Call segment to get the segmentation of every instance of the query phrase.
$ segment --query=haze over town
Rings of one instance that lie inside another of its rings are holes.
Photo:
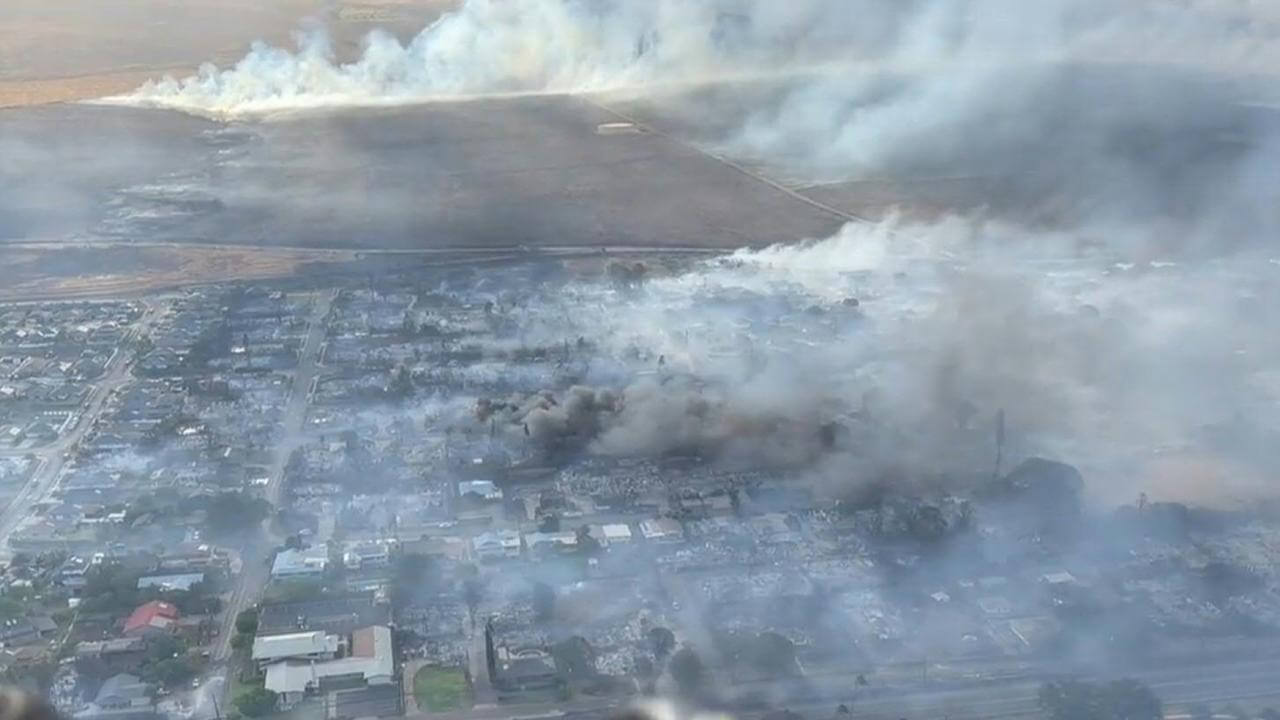
[[[47,697],[59,714],[83,720],[414,717],[459,720],[559,717],[914,718],[1274,718],[1280,705],[1280,533],[1275,476],[1280,425],[1280,250],[1280,10],[1248,0],[792,0],[361,0],[10,2],[0,13],[0,551],[0,665],[7,681]]]

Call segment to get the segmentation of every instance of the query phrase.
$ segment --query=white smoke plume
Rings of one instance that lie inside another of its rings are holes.
[[[823,79],[796,98],[797,106],[787,111],[809,114],[815,101],[827,109],[839,106],[825,101],[834,82],[841,96],[885,72],[923,72],[939,79],[916,90],[906,101],[919,107],[959,99],[990,80],[991,69],[1032,63],[1076,61],[1180,62],[1236,68],[1274,68],[1277,13],[1244,0],[1142,0],[1122,4],[1095,0],[1053,0],[1035,3],[1001,0],[885,2],[881,0],[713,0],[695,3],[678,0],[467,0],[404,44],[383,31],[369,34],[360,58],[340,63],[322,30],[300,34],[295,51],[258,44],[232,68],[205,67],[186,79],[165,78],[112,101],[177,109],[209,115],[238,115],[299,108],[400,103],[501,93],[573,93],[675,85],[728,76],[784,75],[821,69]],[[875,116],[862,119],[860,133],[895,128]],[[807,122],[829,124],[820,111]]]
[[[780,33],[805,37],[805,24],[816,21],[824,3],[806,2],[782,14],[765,2],[686,3],[677,1],[547,0],[513,3],[490,0],[468,0],[459,9],[440,18],[405,45],[384,31],[368,34],[361,58],[349,63],[338,63],[324,31],[301,33],[295,52],[259,44],[233,68],[202,67],[197,75],[181,80],[168,78],[149,84],[119,101],[217,115],[230,115],[299,108],[415,102],[477,95],[579,92],[623,87],[743,70],[739,63],[748,58],[757,69],[770,59],[786,59],[819,53],[774,47],[764,52]],[[728,14],[728,8],[741,5],[743,13]]]
[[[1114,249],[1139,245],[1126,227],[1093,226],[1087,233],[1105,240],[1097,249],[1081,250],[1082,232],[1044,232],[996,221],[954,217],[935,223],[853,223],[828,240],[737,253],[670,276],[652,278],[636,293],[618,299],[607,287],[569,285],[565,300],[609,357],[644,347],[651,369],[616,390],[577,388],[559,396],[535,395],[503,401],[498,426],[517,437],[526,425],[533,442],[557,449],[615,455],[689,453],[757,466],[809,467],[846,484],[859,470],[892,464],[921,474],[990,465],[996,412],[1005,411],[1014,456],[1045,455],[1081,465],[1099,499],[1127,502],[1144,490],[1154,497],[1217,502],[1265,494],[1266,438],[1280,429],[1280,418],[1270,407],[1280,396],[1268,358],[1279,350],[1280,326],[1256,309],[1275,301],[1280,260],[1254,252],[1233,253],[1204,264],[1122,254]],[[1201,476],[1174,490],[1151,468],[1166,462]],[[483,408],[487,425],[496,405]]]
[[[694,445],[772,454],[850,408],[886,412],[898,436],[869,438],[888,454],[944,464],[972,440],[963,418],[971,407],[988,419],[1002,407],[1026,444],[1052,456],[1119,467],[1136,458],[1130,448],[1195,445],[1256,407],[1256,425],[1271,433],[1276,419],[1257,402],[1274,396],[1266,374],[1277,328],[1264,315],[1235,312],[1276,301],[1269,252],[1277,229],[1276,132],[1242,123],[1236,111],[1250,99],[1274,99],[1280,56],[1280,10],[1246,0],[906,0],[708,0],[469,0],[404,44],[385,34],[371,34],[359,59],[339,63],[322,34],[306,36],[296,51],[258,46],[236,66],[153,83],[117,101],[222,116],[316,107],[418,102],[494,94],[604,92],[613,101],[689,129],[695,141],[784,172],[798,183],[884,174],[1009,177],[1013,202],[1052,200],[1064,221],[1052,230],[967,216],[929,224],[855,224],[826,242],[743,252],[693,273],[650,281],[634,301],[622,304],[586,297],[583,323],[610,331],[617,352],[633,344],[663,355],[667,366],[713,384],[638,381],[617,396],[577,390],[568,406],[525,397],[513,400],[516,432],[576,433],[602,452],[660,452]],[[806,340],[750,329],[757,318],[716,301],[721,294],[831,307],[852,296],[862,301],[864,319],[799,353]],[[706,89],[690,86],[725,76],[756,81]],[[1231,453],[1252,454],[1241,434],[1228,432]],[[1198,249],[1202,263],[1174,251]]]

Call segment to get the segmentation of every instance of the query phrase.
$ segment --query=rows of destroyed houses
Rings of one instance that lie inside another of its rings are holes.
[[[312,296],[306,293],[294,293],[258,286],[217,286],[188,291],[172,301],[137,364],[137,374],[152,377],[183,377],[193,374],[259,374],[288,371],[295,367],[306,330]]]
[[[94,381],[100,378],[121,350],[129,330],[142,315],[143,307],[136,301],[62,303],[0,305],[0,448],[19,449],[37,448],[52,442],[74,421],[75,413],[88,394]]]
[[[1092,518],[1082,511],[1070,475],[1058,490],[1036,490],[1037,483],[1054,486],[1061,464],[1035,465],[1013,473],[1002,494],[968,498],[890,493],[871,502],[851,503],[766,473],[737,473],[635,460],[579,462],[538,483],[516,483],[498,473],[489,479],[455,477],[423,494],[311,497],[298,502],[315,513],[317,527],[343,527],[349,571],[363,565],[361,544],[382,564],[403,553],[430,555],[453,566],[477,567],[484,584],[509,576],[539,578],[560,599],[591,585],[623,579],[632,587],[656,584],[648,598],[621,591],[646,618],[664,613],[681,639],[695,626],[709,629],[718,653],[737,678],[780,670],[751,665],[742,641],[773,633],[787,639],[804,666],[839,666],[862,675],[883,664],[918,663],[924,658],[983,661],[1014,657],[1048,661],[1103,635],[1129,652],[1151,654],[1188,635],[1220,639],[1279,624],[1277,530],[1258,519],[1230,518],[1171,539],[1149,529],[1168,508],[1153,505]],[[420,643],[414,651],[441,664],[455,664],[486,630],[502,655],[524,669],[555,666],[555,646],[568,639],[530,605],[529,592],[507,590],[470,597],[465,578],[420,602],[408,616]],[[651,672],[632,645],[589,638],[593,621],[574,619],[600,674]],[[615,625],[618,633],[640,621],[636,615]]]
[[[582,341],[573,329],[572,312],[548,300],[553,297],[529,282],[530,267],[512,266],[482,276],[469,271],[447,273],[417,272],[379,278],[377,286],[342,289],[329,315],[323,361],[326,372],[316,386],[316,404],[343,410],[352,406],[402,402],[410,397],[489,396],[554,387],[563,377],[580,369]]]
[[[150,331],[140,338],[128,380],[110,395],[80,441],[66,453],[68,458],[50,499],[9,539],[13,548],[37,552],[52,548],[85,550],[103,539],[103,523],[121,523],[125,519],[118,509],[161,491],[185,496],[247,490],[264,483],[290,390],[290,369],[295,365],[310,300],[267,290],[205,288],[154,301],[157,309]],[[152,531],[142,526],[121,528],[112,535],[143,542]]]

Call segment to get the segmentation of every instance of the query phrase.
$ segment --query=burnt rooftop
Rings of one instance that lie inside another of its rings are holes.
[[[258,637],[298,632],[322,631],[332,634],[344,635],[366,626],[390,624],[390,610],[387,605],[375,603],[371,594],[343,598],[264,605],[259,612]]]

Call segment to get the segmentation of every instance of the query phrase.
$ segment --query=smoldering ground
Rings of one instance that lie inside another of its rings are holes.
[[[1081,254],[1075,233],[1044,233],[1012,225],[955,218],[936,224],[853,224],[829,240],[736,254],[620,292],[606,284],[568,285],[556,301],[574,309],[575,327],[599,340],[602,352],[640,375],[618,375],[619,383],[484,401],[479,421],[548,449],[622,455],[693,453],[731,463],[809,469],[834,483],[848,483],[894,466],[925,475],[991,467],[997,415],[1006,415],[1015,457],[1040,454],[1067,459],[1086,469],[1099,500],[1128,501],[1139,494],[1218,502],[1265,493],[1266,439],[1275,432],[1273,371],[1274,323],[1255,310],[1274,300],[1276,263],[1264,253],[1239,254],[1204,262],[1133,261],[1108,250]],[[1096,228],[1108,248],[1129,243],[1123,229]],[[1163,485],[1162,475],[1187,474],[1195,467],[1201,480]]]

